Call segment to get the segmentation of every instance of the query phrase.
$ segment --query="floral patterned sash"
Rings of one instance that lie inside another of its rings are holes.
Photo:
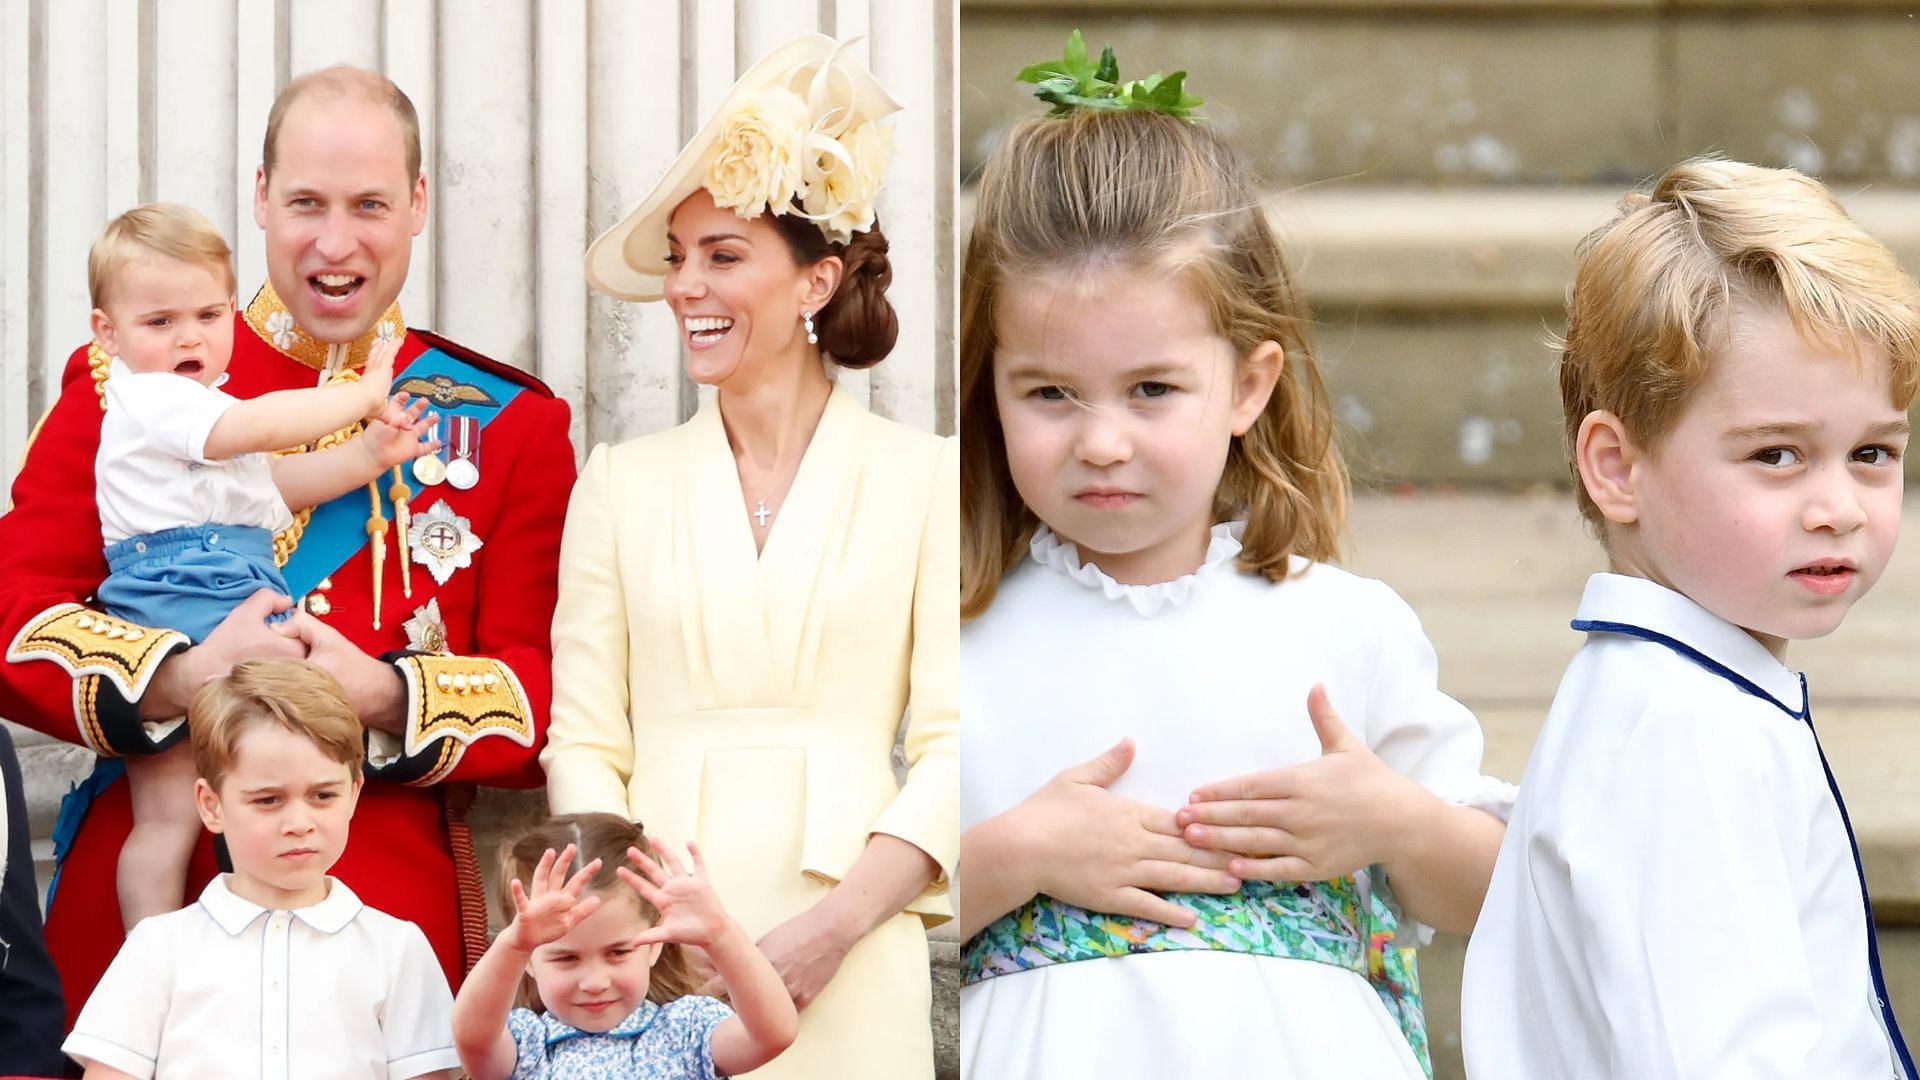
[[[963,984],[1062,963],[1159,951],[1212,950],[1308,960],[1351,970],[1367,979],[1403,1032],[1427,1076],[1433,1075],[1413,949],[1394,945],[1399,921],[1388,903],[1383,874],[1370,875],[1371,893],[1352,876],[1326,881],[1302,883],[1248,882],[1234,895],[1166,894],[1167,900],[1196,912],[1199,920],[1188,930],[1145,920],[1095,913],[1042,895],[989,925],[965,943],[962,959]]]

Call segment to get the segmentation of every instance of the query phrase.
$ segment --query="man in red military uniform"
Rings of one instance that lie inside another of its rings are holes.
[[[455,986],[484,946],[485,914],[464,815],[475,784],[534,787],[550,696],[550,626],[563,515],[575,472],[566,405],[534,378],[406,325],[396,303],[428,206],[412,103],[382,75],[335,67],[294,80],[272,107],[255,194],[255,220],[265,230],[269,281],[239,315],[226,391],[240,398],[356,376],[375,337],[404,334],[394,388],[429,397],[443,418],[441,454],[302,515],[275,542],[300,613],[278,629],[262,619],[288,601],[258,593],[195,647],[177,632],[100,617],[90,597],[106,574],[93,484],[108,358],[92,345],[72,354],[58,399],[33,440],[13,488],[13,509],[0,518],[0,644],[0,714],[111,757],[153,753],[186,735],[177,719],[197,686],[253,655],[304,655],[338,677],[368,728],[367,780],[336,875],[370,905],[421,926]],[[70,1023],[122,941],[113,873],[130,821],[126,786],[100,775],[82,787],[95,795],[69,837],[46,930],[62,978]],[[189,901],[217,869],[212,843],[205,837],[189,869]]]

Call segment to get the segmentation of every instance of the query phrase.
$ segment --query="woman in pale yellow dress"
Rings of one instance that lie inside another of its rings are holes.
[[[883,359],[895,340],[886,246],[871,212],[889,136],[875,121],[898,108],[870,75],[817,35],[788,43],[751,68],[649,198],[588,251],[588,277],[597,289],[631,300],[665,299],[679,321],[692,379],[718,390],[685,425],[592,452],[572,496],[561,557],[550,740],[542,756],[553,811],[609,810],[642,821],[652,836],[701,845],[717,891],[771,959],[802,1010],[799,1041],[755,1077],[917,1078],[933,1075],[925,927],[949,918],[946,881],[957,853],[957,452],[954,443],[874,416],[827,376],[827,363],[862,368]],[[904,714],[906,781],[897,782],[890,754]]]

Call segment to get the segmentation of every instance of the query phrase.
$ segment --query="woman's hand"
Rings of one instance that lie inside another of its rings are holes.
[[[1308,711],[1322,747],[1322,755],[1313,761],[1212,783],[1197,790],[1176,816],[1188,844],[1233,856],[1228,871],[1244,878],[1273,881],[1310,881],[1337,878],[1373,864],[1392,864],[1417,817],[1439,808],[1439,801],[1414,781],[1392,770],[1344,725],[1330,703],[1324,687],[1316,686],[1309,694]]]
[[[858,938],[841,927],[818,905],[774,927],[755,944],[769,961],[785,986],[796,1008],[803,1010],[822,992],[835,975]]]
[[[1196,914],[1155,894],[1162,892],[1233,894],[1242,882],[1228,870],[1229,856],[1187,843],[1171,812],[1117,796],[1106,789],[1132,765],[1135,749],[1132,740],[1124,740],[1096,758],[1062,772],[1010,812],[1010,826],[1020,838],[1017,854],[1037,892],[1095,912],[1125,915],[1181,927],[1192,926]]]
[[[551,848],[544,852],[532,875],[530,893],[516,877],[509,885],[516,912],[515,919],[500,934],[509,947],[523,954],[530,954],[538,947],[558,940],[601,905],[600,895],[582,895],[586,884],[602,864],[598,859],[589,862],[569,879],[566,872],[576,853],[576,847],[570,844],[557,856]]]

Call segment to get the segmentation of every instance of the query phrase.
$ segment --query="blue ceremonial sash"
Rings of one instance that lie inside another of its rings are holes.
[[[372,510],[365,487],[353,490],[315,508],[296,548],[282,571],[292,597],[298,598],[313,590],[318,583],[340,569],[367,544],[366,523]],[[474,417],[482,429],[501,413],[524,388],[520,384],[487,371],[436,348],[429,348],[396,374],[395,384],[443,374],[456,382],[478,387],[495,401],[496,405],[463,402],[444,408],[430,402],[429,409],[445,417],[451,415]],[[384,500],[386,480],[377,482]]]

